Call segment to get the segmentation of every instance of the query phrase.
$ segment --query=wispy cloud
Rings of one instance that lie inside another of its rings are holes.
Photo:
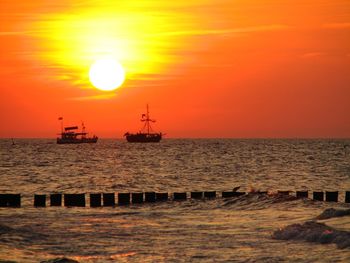
[[[286,29],[291,28],[290,26],[283,24],[271,24],[269,25],[264,25],[248,27],[231,28],[225,29],[213,29],[195,30],[177,31],[167,32],[163,32],[155,34],[152,34],[152,36],[156,36],[165,35],[169,36],[186,35],[225,35],[230,34],[249,33],[253,32],[274,31],[282,30]]]
[[[8,36],[17,35],[21,36],[28,35],[34,35],[40,32],[36,31],[0,31],[0,36]]]
[[[101,100],[106,100],[116,96],[116,94],[114,93],[109,93],[107,94],[97,95],[89,96],[75,97],[69,98],[66,100],[80,101],[84,101]]]
[[[189,30],[169,31],[165,31],[157,33],[150,34],[139,32],[139,36],[140,35],[151,37],[162,36],[189,36],[194,35],[192,36],[201,35],[225,35],[230,34],[249,33],[269,31],[276,31],[283,30],[291,28],[291,26],[284,24],[270,24],[268,25],[262,25],[246,27],[242,27],[221,29],[207,29]],[[39,30],[31,31],[25,30],[23,31],[0,31],[0,36],[18,35],[21,36],[45,36],[46,33],[48,33],[48,30]],[[328,24],[324,27],[337,27],[341,28],[350,27],[350,23],[348,24]]]

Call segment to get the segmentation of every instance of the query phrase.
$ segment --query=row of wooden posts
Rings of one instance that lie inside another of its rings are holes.
[[[121,193],[117,193],[118,201],[116,204],[115,193],[90,193],[90,207],[94,207],[122,205],[148,203],[167,201],[171,200],[174,201],[181,201],[189,199],[212,199],[221,196],[217,191],[206,191],[204,192],[175,192],[171,194],[165,192],[159,193],[153,192]],[[62,206],[62,198],[64,202],[64,206],[69,207],[86,207],[85,193],[77,194],[67,194],[55,193],[57,194],[49,194],[50,206]],[[0,207],[21,207],[21,194],[0,194]],[[316,192],[312,192],[312,196],[313,200],[331,202],[338,202],[338,191],[329,192],[331,191],[323,192],[320,191]],[[46,207],[46,194],[34,194],[34,207]],[[244,192],[224,191],[220,193],[222,198],[232,198],[241,196],[247,194]],[[309,198],[309,191],[296,191],[296,198]],[[350,191],[345,191],[345,203],[350,203]],[[278,194],[283,195],[289,195],[292,191],[278,191]],[[255,192],[255,194],[267,194],[267,192]]]

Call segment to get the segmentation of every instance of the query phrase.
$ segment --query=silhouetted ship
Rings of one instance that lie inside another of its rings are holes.
[[[85,127],[83,123],[82,126],[82,131],[80,132],[76,132],[74,131],[78,130],[78,126],[65,127],[63,130],[63,124],[61,128],[62,132],[58,135],[62,136],[59,138],[57,138],[57,144],[71,144],[90,143],[96,143],[98,139],[98,137],[94,135],[93,137],[87,137],[88,132],[85,132]],[[60,121],[63,118],[59,118]]]
[[[158,133],[152,132],[152,128],[151,127],[150,122],[155,122],[155,120],[150,119],[148,105],[147,106],[147,112],[146,114],[142,114],[141,121],[145,123],[141,131],[135,134],[130,133],[128,132],[124,134],[128,142],[148,143],[149,142],[159,142],[162,138],[162,133]]]

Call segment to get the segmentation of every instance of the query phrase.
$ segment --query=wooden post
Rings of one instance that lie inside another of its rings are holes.
[[[115,194],[113,193],[103,193],[103,206],[115,206]]]
[[[35,193],[34,198],[34,206],[37,207],[46,207],[46,196],[45,194],[41,195],[36,195]]]
[[[141,192],[137,193],[132,193],[131,196],[132,203],[137,204],[143,203],[143,193]]]
[[[187,195],[186,192],[174,192],[173,195],[173,200],[178,201],[186,200],[187,199]]]
[[[308,198],[308,191],[297,191],[296,193],[296,197],[299,198]]]
[[[64,206],[69,207],[85,207],[85,194],[64,194]]]
[[[168,201],[168,193],[156,193],[156,201]]]
[[[101,207],[101,193],[90,193],[90,207]]]
[[[204,192],[204,197],[206,198],[213,199],[211,198],[216,198],[216,191],[208,191]]]
[[[130,204],[130,193],[118,193],[118,204],[121,205],[125,205]]]
[[[191,199],[202,199],[203,197],[203,192],[191,192]]]
[[[324,192],[313,192],[313,200],[322,201],[324,201]]]
[[[145,195],[145,202],[155,202],[156,200],[156,193],[154,192],[146,192]]]
[[[60,194],[51,194],[50,197],[50,206],[62,206],[62,194],[58,193]]]
[[[338,202],[338,191],[334,191],[332,192],[326,191],[326,202]]]

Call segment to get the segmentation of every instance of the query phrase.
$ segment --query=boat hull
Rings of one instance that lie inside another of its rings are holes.
[[[151,134],[140,133],[136,134],[127,134],[126,137],[127,141],[133,143],[149,143],[160,142],[161,138],[162,140],[162,135],[159,133]]]
[[[99,138],[96,137],[92,138],[83,138],[79,139],[75,138],[76,139],[71,139],[65,138],[67,139],[57,138],[57,144],[73,144],[90,143],[96,143],[98,139]]]

